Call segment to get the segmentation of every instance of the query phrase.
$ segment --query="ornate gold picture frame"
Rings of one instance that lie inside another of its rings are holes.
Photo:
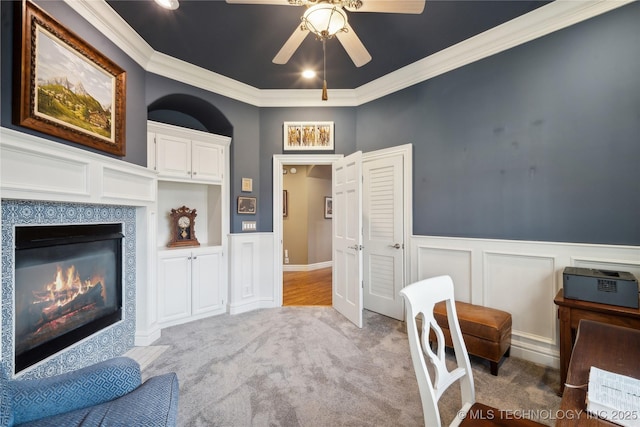
[[[20,85],[17,120],[19,125],[119,156],[125,156],[125,128],[126,72],[86,42],[63,26],[37,6],[29,1],[22,1]]]

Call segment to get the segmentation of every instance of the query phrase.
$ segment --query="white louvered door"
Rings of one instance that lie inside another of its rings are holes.
[[[397,154],[389,157],[377,158],[363,162],[363,222],[364,308],[403,321],[403,302],[399,294],[404,282],[404,258],[403,205],[403,155]]]

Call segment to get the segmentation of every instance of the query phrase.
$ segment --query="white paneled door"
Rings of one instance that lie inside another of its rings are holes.
[[[333,187],[332,195],[333,213],[333,307],[361,329],[363,325],[362,260],[362,175],[362,152],[355,153],[334,162],[332,169]]]
[[[404,260],[405,246],[404,241],[403,154],[395,154],[390,156],[376,157],[372,160],[363,160],[363,207],[364,307],[369,310],[403,321],[403,301],[399,294],[404,282]]]

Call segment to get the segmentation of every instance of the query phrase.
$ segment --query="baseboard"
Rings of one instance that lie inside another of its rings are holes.
[[[559,356],[555,356],[551,354],[547,353],[543,353],[530,348],[521,347],[517,344],[512,344],[510,355],[513,357],[519,358],[542,366],[546,366],[557,369],[560,367]]]
[[[311,264],[302,265],[284,264],[282,270],[285,271],[311,271],[324,268],[328,268],[333,266],[333,261],[327,261],[323,262]]]
[[[151,345],[154,342],[161,337],[161,329],[154,329],[156,330],[148,331],[145,333],[139,333],[139,332],[135,334],[135,338],[134,345],[142,347]]]
[[[230,315],[240,314],[254,310],[268,308],[275,308],[276,306],[275,302],[270,299],[266,300],[254,300],[236,304],[228,304],[228,311]]]

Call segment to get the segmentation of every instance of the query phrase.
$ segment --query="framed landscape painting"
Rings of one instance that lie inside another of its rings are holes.
[[[19,125],[119,156],[125,156],[125,98],[126,72],[76,35],[68,30],[30,1],[22,1],[21,63],[21,82],[19,96]]]
[[[284,122],[284,151],[314,151],[318,150],[323,151],[334,151],[334,122]]]

